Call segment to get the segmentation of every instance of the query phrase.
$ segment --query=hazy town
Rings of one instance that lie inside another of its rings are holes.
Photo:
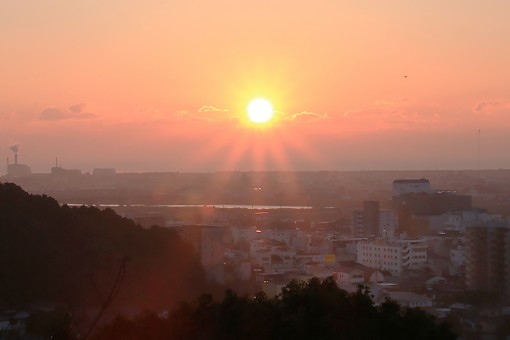
[[[269,297],[277,296],[290,281],[332,277],[339,287],[349,292],[355,292],[360,284],[369,287],[371,296],[376,306],[388,298],[406,307],[418,307],[453,324],[455,331],[472,336],[501,334],[507,328],[510,315],[510,170],[435,171],[269,172],[169,173],[118,173],[112,168],[98,168],[90,172],[63,168],[56,163],[47,173],[31,173],[29,165],[18,163],[18,153],[0,181],[16,183],[29,193],[54,197],[62,205],[78,207],[83,205],[112,210],[146,228],[157,226],[176,231],[191,244],[199,257],[208,282],[231,288],[243,295],[262,291]],[[4,320],[4,329],[10,328]]]

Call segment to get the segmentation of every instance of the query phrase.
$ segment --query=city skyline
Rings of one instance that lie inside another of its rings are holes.
[[[122,171],[153,171],[352,170],[485,169],[510,168],[508,153],[510,120],[510,67],[510,25],[506,18],[510,2],[463,1],[415,3],[393,0],[383,3],[374,1],[338,2],[322,0],[317,2],[263,1],[252,2],[214,1],[110,1],[69,2],[53,0],[28,5],[14,0],[0,3],[0,52],[3,56],[0,66],[0,156],[14,160],[13,146],[18,146],[19,162],[30,165],[33,172],[48,172],[58,156],[61,166],[89,171],[95,168],[110,167]],[[263,126],[247,122],[246,112],[249,101],[262,96],[271,102],[276,116]]]

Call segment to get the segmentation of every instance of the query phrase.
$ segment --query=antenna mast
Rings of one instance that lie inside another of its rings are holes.
[[[478,170],[481,170],[481,131],[482,130],[478,129]]]

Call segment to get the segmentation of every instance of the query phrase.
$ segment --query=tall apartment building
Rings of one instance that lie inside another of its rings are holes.
[[[471,226],[466,229],[466,284],[469,289],[495,292],[499,294],[503,297],[510,298],[510,226],[506,225],[496,226],[489,226]]]
[[[379,239],[373,242],[363,243],[357,243],[357,262],[368,267],[388,272],[394,276],[400,276],[404,269],[417,269],[427,262],[427,245],[425,240],[419,239],[395,239],[389,240]]]
[[[380,210],[379,201],[363,201],[363,210],[354,210],[352,214],[352,235],[355,237],[373,237],[371,236],[380,237],[394,237],[396,229],[398,228],[398,216],[394,211],[388,210]]]

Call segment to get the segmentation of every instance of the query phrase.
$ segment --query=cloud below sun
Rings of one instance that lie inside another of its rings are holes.
[[[177,110],[173,115],[174,119],[191,122],[201,121],[213,124],[216,123],[228,123],[232,124],[248,120],[247,119],[247,113],[224,108],[219,108],[215,106],[207,105],[203,105],[199,109],[193,110]],[[327,113],[317,113],[305,110],[295,113],[291,113],[275,110],[274,115],[269,124],[282,125],[289,122],[309,122],[330,120],[331,116]]]

